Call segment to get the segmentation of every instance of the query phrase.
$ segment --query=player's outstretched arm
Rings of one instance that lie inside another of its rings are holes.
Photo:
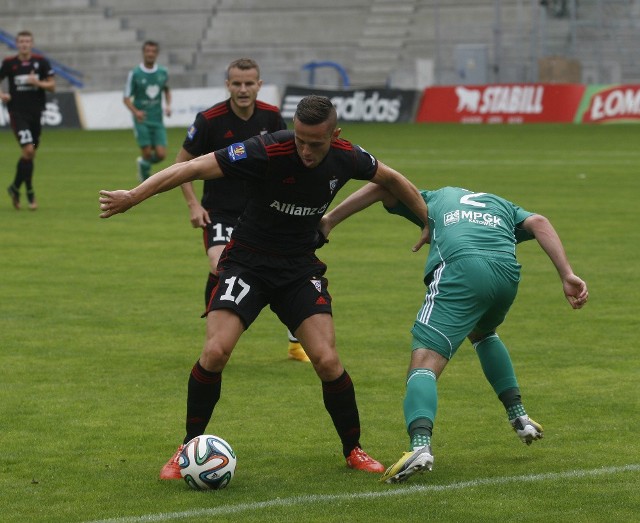
[[[337,206],[323,217],[320,224],[320,231],[327,237],[332,229],[347,218],[360,211],[379,201],[396,200],[384,187],[374,183],[368,183],[350,195]]]
[[[419,242],[411,249],[415,252],[419,250],[423,245],[430,243],[430,232],[428,222],[428,208],[418,189],[404,176],[390,167],[378,161],[378,167],[375,175],[371,181],[382,186],[397,199],[407,206],[424,225]]]
[[[582,308],[588,299],[588,291],[586,283],[580,278],[574,274],[569,262],[563,245],[556,231],[548,219],[541,215],[536,214],[526,218],[522,224],[523,228],[534,235],[539,244],[548,256],[554,265],[562,281],[563,291],[568,302],[575,309]]]
[[[129,209],[156,194],[170,190],[185,183],[198,179],[210,179],[222,177],[223,175],[214,153],[210,153],[186,162],[174,164],[148,178],[142,183],[133,189],[111,191],[101,190],[99,200],[101,212],[100,218],[108,218],[116,214],[123,213]]]

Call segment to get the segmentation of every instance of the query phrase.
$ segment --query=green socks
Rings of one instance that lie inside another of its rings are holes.
[[[507,413],[509,421],[511,421],[521,416],[527,416],[526,411],[521,403],[517,403],[517,404],[507,407],[506,408]]]
[[[493,388],[496,394],[505,407],[509,421],[527,414],[522,404],[519,388],[510,356],[507,349],[495,332],[473,345],[478,356],[485,376]]]
[[[518,388],[518,384],[515,373],[508,350],[497,335],[493,334],[474,344],[475,349],[479,358],[484,374],[498,396],[507,389]]]
[[[140,170],[143,180],[146,180],[151,174],[151,164],[148,160],[142,159],[139,162]]]
[[[421,434],[410,430],[411,438],[410,444],[411,450],[415,450],[422,447],[426,446],[430,446],[431,442],[431,435]],[[421,420],[428,421],[425,417]]]
[[[406,392],[404,402],[404,415],[407,428],[411,441],[410,445],[412,449],[426,445],[430,445],[430,440],[437,409],[437,385],[435,373],[431,369],[417,368],[410,371],[407,378]]]

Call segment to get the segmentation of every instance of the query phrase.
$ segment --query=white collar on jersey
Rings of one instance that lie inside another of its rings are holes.
[[[145,63],[140,63],[140,65],[139,66],[142,71],[146,73],[152,73],[156,72],[158,68],[158,64],[156,63],[155,62],[152,68],[146,68],[144,64]]]

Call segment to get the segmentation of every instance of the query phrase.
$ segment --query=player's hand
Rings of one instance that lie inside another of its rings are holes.
[[[412,249],[413,252],[417,252],[424,244],[429,244],[430,242],[430,230],[428,225],[425,225],[425,226],[422,231],[421,236],[418,242]]]
[[[26,82],[27,80],[27,83],[34,86],[38,86],[39,82],[39,78],[38,77],[35,73],[36,72],[32,70],[28,76]]]
[[[116,214],[123,213],[134,206],[135,202],[131,196],[130,191],[124,190],[109,191],[101,190],[99,200],[101,213],[99,218],[108,218]]]
[[[190,221],[193,228],[205,228],[207,224],[210,224],[211,222],[208,211],[201,206],[202,205],[198,205],[190,208]]]
[[[580,309],[585,305],[588,299],[588,291],[586,283],[580,278],[574,274],[570,274],[562,280],[564,293],[567,300],[573,309]]]
[[[315,249],[318,249],[322,247],[327,243],[329,242],[329,241],[323,232],[319,229],[316,232]]]
[[[170,117],[172,113],[171,107],[170,106],[166,106],[165,109],[165,115],[168,117]]]
[[[328,243],[328,238],[330,231],[331,233],[332,228],[326,214],[321,219],[321,220],[318,226],[318,232],[319,230],[327,241]]]
[[[146,116],[146,114],[144,111],[140,110],[136,110],[135,115],[136,120],[140,123],[141,123],[145,120]]]

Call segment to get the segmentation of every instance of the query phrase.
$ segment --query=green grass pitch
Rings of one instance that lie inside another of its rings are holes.
[[[496,192],[551,219],[563,239],[575,272],[588,281],[591,301],[582,311],[570,310],[552,265],[533,241],[518,247],[523,274],[518,298],[499,333],[511,351],[527,409],[545,428],[545,438],[527,448],[514,436],[469,344],[463,345],[439,381],[440,402],[433,442],[435,468],[403,485],[382,485],[374,476],[346,469],[332,424],[323,406],[319,382],[310,366],[286,360],[285,330],[268,308],[241,339],[224,374],[222,396],[208,430],[230,441],[238,455],[237,473],[227,490],[203,493],[192,491],[182,482],[160,482],[156,475],[182,438],[188,372],[200,353],[205,325],[200,317],[207,266],[199,231],[193,230],[179,190],[157,196],[124,215],[100,221],[97,191],[135,186],[136,146],[131,131],[91,132],[45,130],[36,162],[35,181],[40,210],[15,212],[6,194],[0,202],[0,461],[0,520],[8,522],[169,521],[317,522],[426,521],[530,521],[603,522],[635,520],[640,509],[639,377],[638,325],[640,296],[638,219],[640,127],[551,125],[509,126],[407,125],[344,125],[342,136],[362,146],[424,188],[458,185],[477,191]],[[421,277],[426,252],[411,253],[420,231],[409,223],[373,207],[337,228],[319,255],[328,265],[339,352],[355,383],[361,415],[363,448],[389,466],[409,444],[403,427],[402,404],[410,344],[409,330],[424,294]],[[12,178],[19,150],[10,132],[0,132],[0,170],[3,195]],[[171,129],[169,155],[173,159],[182,141],[183,129]],[[353,181],[339,193],[339,200],[361,185]]]

